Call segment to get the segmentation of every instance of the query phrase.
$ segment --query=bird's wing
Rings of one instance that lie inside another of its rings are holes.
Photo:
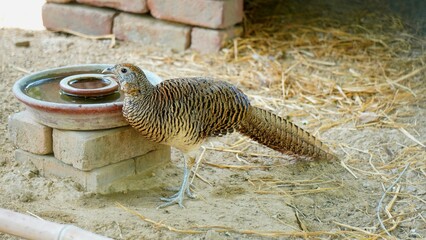
[[[250,104],[246,95],[236,87],[224,81],[217,81],[207,78],[179,78],[167,80],[157,85],[155,91],[162,97],[157,97],[162,103],[160,105],[174,117],[182,119],[182,121],[188,121],[188,124],[194,128],[189,130],[195,131],[203,137],[226,134],[227,132],[231,132],[246,113]]]

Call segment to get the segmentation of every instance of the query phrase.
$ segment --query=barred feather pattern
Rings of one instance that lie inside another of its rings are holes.
[[[335,157],[328,148],[328,147],[315,137],[306,131],[289,121],[266,110],[251,106],[245,118],[240,122],[238,130],[241,133],[270,148],[285,154],[311,157],[317,159],[335,159]]]
[[[123,109],[124,116],[132,126],[142,133],[149,140],[173,146],[184,151],[190,151],[192,146],[197,147],[207,138],[211,136],[220,136],[234,131],[240,121],[245,118],[249,107],[249,101],[246,95],[242,93],[239,89],[229,83],[202,78],[185,78],[167,80],[157,85],[149,92],[141,96],[125,98]]]
[[[126,94],[123,107],[123,114],[130,124],[149,140],[175,147],[184,152],[189,152],[198,148],[210,136],[221,136],[236,130],[245,135],[268,147],[285,154],[307,156],[318,159],[335,159],[335,157],[325,145],[311,134],[289,121],[270,112],[250,105],[249,99],[243,92],[233,85],[222,81],[216,81],[206,78],[189,78],[171,79],[154,86],[148,81],[142,70],[131,64],[123,64],[115,66],[115,74]],[[118,70],[125,68],[124,73]]]

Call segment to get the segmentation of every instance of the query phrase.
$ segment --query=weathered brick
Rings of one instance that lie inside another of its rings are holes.
[[[159,147],[157,150],[151,151],[141,156],[134,158],[136,166],[135,165],[136,170],[136,174],[144,174],[148,173],[153,169],[160,165],[167,164],[170,160],[171,154],[171,150],[169,146],[163,145],[159,145]]]
[[[52,129],[35,121],[31,114],[27,111],[23,111],[18,113],[17,113],[10,116],[8,122],[9,133],[9,137],[16,147],[32,153],[39,154],[48,154],[52,153]]]
[[[43,24],[47,29],[56,30],[66,29],[90,35],[100,35],[111,34],[112,28],[113,18],[116,13],[114,10],[93,7],[75,4],[65,4],[47,3],[43,5],[42,12]]]
[[[102,7],[108,7],[113,8],[127,12],[140,13],[144,13],[148,12],[148,8],[146,0],[77,0],[77,2],[90,5]]]
[[[139,190],[146,190],[152,188],[152,181],[157,182],[157,181],[152,179],[153,176],[152,173],[154,169],[170,162],[170,147],[161,144],[160,149],[151,151],[142,156],[140,156],[133,158],[136,169],[136,174],[123,177],[111,182],[107,180],[105,185],[103,182],[106,177],[104,173],[103,176],[93,176],[89,179],[88,183],[94,183],[99,185],[103,187],[97,187],[97,192],[105,193],[120,192],[132,191]],[[108,168],[108,166],[100,168],[101,169]]]
[[[124,161],[99,168],[93,170],[88,172],[86,176],[86,189],[89,191],[94,191],[102,193],[107,193],[111,192],[109,186],[113,183],[127,177],[132,176],[136,174],[135,167],[135,163],[134,159],[129,159]]]
[[[191,48],[203,53],[207,53],[218,52],[224,45],[228,40],[232,39],[241,35],[243,30],[241,26],[235,26],[222,30],[218,30],[210,29],[195,27],[192,29],[191,38]]]
[[[129,126],[105,130],[87,131],[73,131],[53,129],[53,151],[56,158],[81,170],[90,170],[110,164],[115,163],[138,156],[143,155],[150,151],[157,149],[160,145],[149,141],[142,137],[136,130]]]
[[[148,16],[143,16],[126,13],[121,13],[114,19],[114,24],[113,31],[116,37],[121,40],[127,40],[135,42],[139,42],[145,44],[154,44],[166,46],[173,49],[179,50],[183,50],[189,47],[190,39],[190,32],[191,28],[189,26],[158,20]]]
[[[243,0],[178,0],[148,0],[148,6],[152,15],[157,18],[167,20],[185,23],[187,24],[211,28],[226,28],[242,21],[243,17]]]
[[[69,165],[63,163],[55,158],[52,154],[48,155],[39,155],[28,152],[20,149],[15,149],[15,160],[22,163],[27,162],[32,162],[39,171],[42,176],[55,176],[64,178],[68,177],[72,179],[83,186],[86,186],[86,172],[76,169]]]
[[[99,168],[89,171],[84,171],[77,169],[58,160],[52,155],[40,155],[34,154],[18,149],[15,152],[15,159],[20,162],[32,162],[39,171],[42,176],[54,176],[62,178],[69,178],[78,183],[87,191],[90,191],[100,193],[110,193],[113,189],[109,188],[112,184],[125,178],[135,175],[135,159],[129,159],[124,161]],[[127,189],[121,189],[122,192]],[[134,188],[134,186],[127,186],[130,187]]]

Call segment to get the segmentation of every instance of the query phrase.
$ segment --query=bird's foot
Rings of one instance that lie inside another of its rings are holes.
[[[183,201],[186,193],[190,198],[195,198],[195,197],[190,190],[190,186],[191,184],[189,181],[190,172],[187,166],[187,162],[193,163],[193,158],[190,158],[188,155],[184,154],[185,158],[184,165],[184,169],[183,180],[178,192],[170,197],[168,198],[161,198],[162,201],[165,201],[165,203],[157,207],[157,209],[159,208],[163,208],[169,206],[173,204],[177,204],[182,208],[184,208]]]
[[[186,194],[189,198],[194,199],[196,198],[196,195],[192,193],[192,190],[191,192],[190,187],[188,187],[185,192],[186,192]]]
[[[174,204],[178,204],[181,208],[184,208],[183,202],[185,194],[190,198],[193,199],[197,197],[191,192],[191,191],[189,187],[185,190],[186,191],[180,190],[176,193],[173,195],[169,197],[165,197],[161,198],[160,199],[165,202],[165,203],[157,207],[157,209],[166,207]]]
[[[166,198],[161,198],[164,199],[170,199],[175,197],[178,196],[180,189],[180,187],[169,187],[165,188],[165,190],[170,191],[176,191],[176,193],[175,194],[171,196]],[[193,193],[190,188],[194,188],[193,184],[190,184],[190,187],[187,188],[185,192],[188,197],[192,199],[194,199],[196,198],[196,194]],[[162,200],[165,201],[167,200]]]
[[[184,191],[180,191],[170,197],[166,197],[160,198],[161,200],[165,202],[165,203],[157,207],[157,209],[163,208],[174,204],[178,204],[181,208],[184,208],[183,201],[185,193]]]

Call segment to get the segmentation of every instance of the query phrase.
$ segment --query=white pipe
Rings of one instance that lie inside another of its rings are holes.
[[[0,208],[0,232],[9,234],[23,238],[33,240],[107,240],[111,240],[111,238],[104,237],[87,231],[72,225],[68,225],[60,224],[39,219],[23,214]]]

